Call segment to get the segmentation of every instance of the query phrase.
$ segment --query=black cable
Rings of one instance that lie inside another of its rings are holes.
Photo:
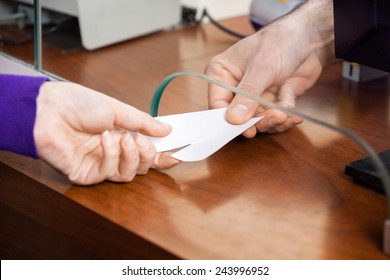
[[[67,17],[58,23],[54,25],[46,27],[42,35],[45,36],[55,32],[70,22],[75,18],[73,17]],[[13,40],[9,39],[1,34],[0,35],[0,42],[5,44],[8,45],[18,45],[33,41],[34,40],[34,36],[32,33],[31,35],[19,40]]]
[[[204,9],[201,17],[199,21],[197,22],[199,23],[202,21],[204,17],[207,17],[213,25],[214,25],[221,30],[228,34],[238,38],[241,39],[242,39],[248,36],[236,32],[225,27],[211,17],[209,13],[208,13],[206,9]]]
[[[1,34],[0,35],[0,42],[5,44],[8,45],[18,45],[26,43],[32,41],[34,38],[34,36],[29,36],[25,38],[18,40],[13,40],[9,39]]]
[[[28,16],[24,13],[20,12],[18,13],[11,14],[9,15],[1,16],[0,19],[0,25],[8,25],[6,24],[14,23],[18,21],[27,17]]]

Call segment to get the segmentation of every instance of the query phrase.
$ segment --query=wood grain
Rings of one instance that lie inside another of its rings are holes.
[[[382,233],[387,204],[384,195],[354,184],[343,172],[346,163],[366,156],[362,150],[350,140],[330,130],[305,121],[303,124],[284,133],[272,135],[261,134],[253,139],[237,138],[208,159],[200,162],[185,163],[166,171],[151,170],[147,175],[136,177],[133,182],[125,184],[103,183],[89,187],[72,186],[62,176],[42,162],[5,152],[0,152],[0,183],[1,215],[9,226],[2,229],[2,258],[150,258],[217,259],[389,259],[382,252]],[[70,80],[98,90],[148,112],[153,92],[165,76],[180,70],[191,70],[201,72],[211,58],[233,44],[236,40],[208,24],[197,27],[192,27],[153,34],[92,52],[77,48],[64,50],[54,37],[44,39],[44,67],[49,71]],[[390,148],[390,100],[389,79],[359,84],[341,79],[341,64],[337,63],[325,69],[317,84],[298,100],[298,109],[334,124],[351,129],[368,141],[377,152]],[[193,78],[179,78],[170,85],[163,97],[160,108],[161,115],[207,109],[206,84]],[[2,51],[32,63],[31,44],[16,46],[1,46]],[[253,32],[245,17],[224,21],[226,26],[247,34]],[[41,254],[37,253],[38,240],[46,237],[50,238]],[[54,251],[59,242],[54,239],[56,235],[68,245],[60,246]],[[24,224],[16,227],[14,221]],[[45,211],[51,215],[47,219]]]

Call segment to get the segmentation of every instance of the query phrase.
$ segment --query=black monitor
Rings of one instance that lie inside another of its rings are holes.
[[[336,57],[350,62],[354,62],[384,71],[390,72],[390,0],[333,0],[334,12],[335,46]]]

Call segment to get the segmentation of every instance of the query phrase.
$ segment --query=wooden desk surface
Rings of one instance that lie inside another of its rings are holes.
[[[128,258],[239,259],[389,259],[382,253],[382,233],[387,207],[385,196],[352,183],[350,178],[343,174],[345,164],[366,156],[362,150],[350,140],[337,133],[307,122],[284,133],[272,135],[262,134],[253,139],[237,138],[208,159],[200,162],[185,163],[166,171],[151,170],[146,176],[139,176],[131,183],[121,184],[106,182],[90,187],[82,187],[69,184],[62,176],[42,162],[5,152],[0,152],[0,167],[1,245],[1,258],[93,258],[124,259]],[[44,47],[44,68],[64,78],[106,93],[148,112],[152,93],[165,76],[180,70],[202,71],[208,60],[234,43],[235,39],[207,24],[200,27],[193,27],[154,34],[91,52],[78,48],[64,50],[56,38],[47,37]],[[372,82],[359,84],[341,79],[341,64],[336,64],[325,69],[318,83],[298,100],[298,108],[321,119],[353,130],[365,139],[379,152],[390,148],[390,83],[388,78]],[[193,78],[179,78],[168,87],[160,106],[160,115],[207,109],[206,84]],[[32,63],[32,43],[18,46],[0,46],[2,51]],[[225,21],[226,26],[247,34],[253,32],[244,17]]]

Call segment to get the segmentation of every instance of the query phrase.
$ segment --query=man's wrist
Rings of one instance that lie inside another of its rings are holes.
[[[334,30],[333,7],[333,0],[308,0],[297,10],[298,16],[302,21],[309,34],[309,40],[314,52],[316,52],[318,58],[323,66],[328,64],[335,60],[334,41]]]

